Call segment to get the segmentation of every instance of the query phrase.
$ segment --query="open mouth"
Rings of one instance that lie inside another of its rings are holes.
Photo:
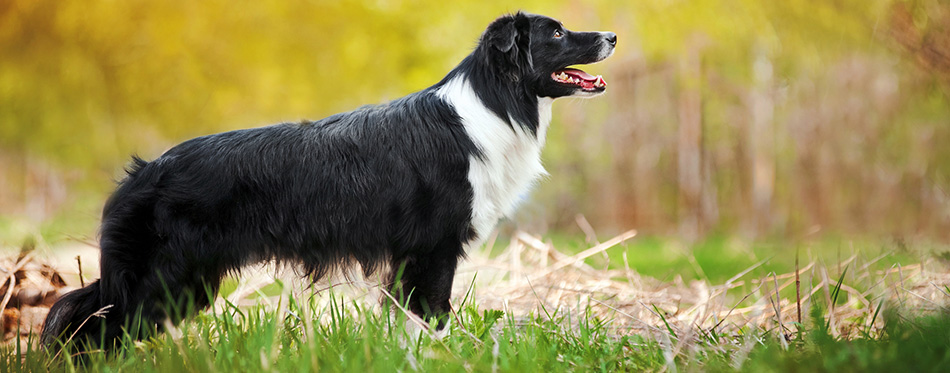
[[[572,68],[567,68],[553,72],[552,75],[552,79],[558,83],[570,85],[578,87],[586,91],[595,91],[604,90],[607,85],[601,75],[593,76],[581,70]]]

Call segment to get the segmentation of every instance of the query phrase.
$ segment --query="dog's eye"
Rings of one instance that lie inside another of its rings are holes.
[[[554,35],[555,38],[561,38],[563,35],[561,31],[559,30],[555,30]]]

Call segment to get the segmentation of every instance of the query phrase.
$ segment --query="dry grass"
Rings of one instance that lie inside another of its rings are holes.
[[[882,326],[881,315],[884,308],[897,308],[918,314],[950,309],[950,271],[941,263],[929,262],[884,268],[874,265],[884,256],[866,260],[858,254],[834,264],[805,263],[795,272],[770,274],[764,277],[752,276],[763,261],[719,284],[701,280],[664,282],[641,275],[624,262],[622,269],[594,268],[584,260],[615,249],[637,233],[630,231],[576,254],[570,255],[532,235],[522,232],[515,233],[510,245],[499,255],[490,258],[484,253],[475,253],[462,264],[456,277],[453,303],[457,308],[464,302],[472,302],[482,309],[499,309],[516,319],[537,315],[571,325],[587,312],[609,322],[606,326],[617,335],[649,335],[660,341],[673,339],[667,345],[674,356],[695,342],[714,338],[717,342],[738,341],[745,330],[768,330],[791,341],[802,328],[802,315],[808,315],[813,306],[820,304],[832,334],[845,339],[877,336]],[[0,290],[5,340],[10,341],[18,330],[24,335],[37,332],[51,302],[68,289],[61,273],[76,272],[74,268],[55,269],[30,253],[0,260]],[[251,268],[244,272],[236,289],[217,301],[240,305],[263,304],[280,307],[279,299],[332,289],[369,307],[378,307],[381,294],[376,280],[331,280],[309,287],[288,271],[277,271],[270,265]],[[267,288],[276,282],[284,283],[278,295]]]
[[[882,326],[880,315],[884,308],[895,307],[916,313],[950,310],[950,273],[944,264],[928,262],[876,270],[874,264],[884,256],[864,261],[858,254],[834,264],[807,263],[791,273],[772,273],[762,278],[750,275],[760,262],[722,283],[698,280],[685,283],[681,280],[663,282],[643,276],[626,264],[623,269],[594,268],[582,260],[610,249],[636,234],[628,232],[576,255],[568,255],[538,238],[519,231],[507,249],[495,258],[475,256],[460,271],[458,280],[472,277],[471,273],[477,272],[478,283],[475,301],[480,307],[502,309],[517,316],[533,313],[544,315],[567,314],[581,315],[587,309],[604,319],[611,320],[610,327],[620,334],[646,334],[661,338],[668,332],[682,342],[718,335],[735,336],[747,328],[776,331],[790,339],[803,327],[802,315],[808,315],[816,301],[824,308],[832,307],[824,312],[833,335],[844,338],[876,336]],[[456,291],[462,293],[469,284],[459,281]]]
[[[58,271],[44,261],[36,259],[35,251],[24,250],[18,255],[0,258],[0,306],[0,329],[0,335],[4,342],[14,340],[17,335],[27,336],[39,331],[52,303],[71,288],[66,287],[66,283]]]

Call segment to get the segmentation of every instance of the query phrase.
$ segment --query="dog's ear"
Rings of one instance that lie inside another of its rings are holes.
[[[517,32],[514,25],[514,16],[510,15],[505,15],[497,19],[489,25],[483,36],[483,43],[489,47],[503,53],[508,53],[511,49],[515,47],[515,40],[517,36]]]
[[[504,74],[517,82],[526,72],[534,67],[530,51],[530,41],[531,23],[529,17],[521,12],[516,14],[502,16],[490,24],[483,35],[481,44],[484,49],[487,64],[500,68]]]

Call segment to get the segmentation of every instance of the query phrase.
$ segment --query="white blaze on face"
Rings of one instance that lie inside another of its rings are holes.
[[[539,98],[539,125],[536,137],[512,120],[511,126],[497,116],[483,104],[464,77],[455,77],[438,90],[437,94],[455,109],[462,120],[466,132],[481,152],[481,157],[472,156],[468,175],[474,194],[472,205],[472,222],[477,237],[467,244],[466,249],[480,245],[501,218],[510,215],[540,177],[546,173],[539,158],[551,117],[552,98]]]

